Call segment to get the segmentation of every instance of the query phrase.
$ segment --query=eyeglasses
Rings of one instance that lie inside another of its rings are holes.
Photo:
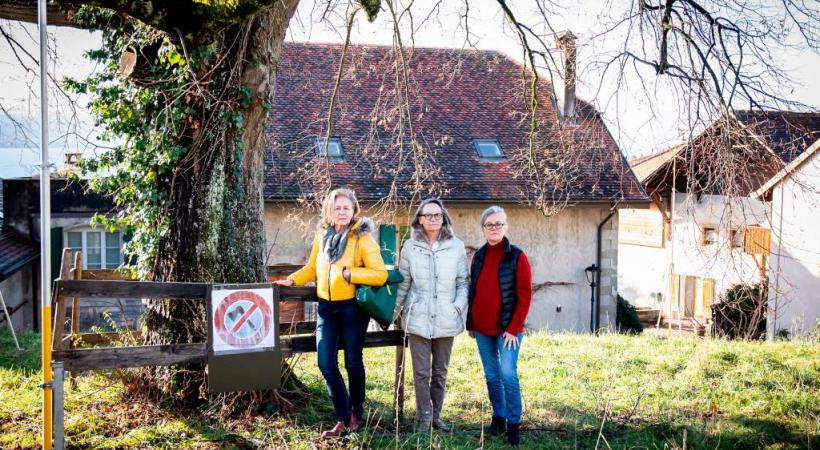
[[[495,223],[485,223],[483,226],[484,229],[491,230],[495,230],[503,228],[506,224],[503,222],[497,222]]]
[[[424,218],[429,221],[439,221],[443,219],[443,214],[441,213],[435,213],[433,214],[421,214],[420,216]]]

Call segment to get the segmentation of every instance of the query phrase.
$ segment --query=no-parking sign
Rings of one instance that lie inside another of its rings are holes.
[[[252,351],[268,348],[275,347],[275,337],[273,331],[273,310],[272,289],[263,289],[213,290],[211,299],[213,315],[212,321],[213,333],[213,353]]]
[[[281,380],[281,352],[279,345],[278,297],[270,284],[250,284],[246,285],[211,285],[208,306],[209,328],[208,377],[209,391],[214,392],[246,391],[278,388]]]

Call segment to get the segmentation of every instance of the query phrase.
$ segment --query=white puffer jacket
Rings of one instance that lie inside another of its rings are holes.
[[[413,239],[407,240],[402,247],[399,269],[404,278],[398,289],[395,315],[402,311],[402,325],[407,332],[429,339],[454,336],[464,331],[467,311],[469,283],[468,263],[464,243],[455,237],[440,241],[436,249],[432,250],[423,237],[414,232]]]

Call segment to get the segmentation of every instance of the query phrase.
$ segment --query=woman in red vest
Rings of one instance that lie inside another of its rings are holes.
[[[532,295],[532,279],[530,263],[525,253],[519,248],[511,244],[506,236],[507,216],[502,207],[492,206],[484,211],[481,217],[481,226],[487,242],[475,254],[472,261],[467,328],[476,341],[484,370],[488,392],[493,411],[490,433],[497,435],[507,432],[507,442],[516,447],[520,446],[520,434],[519,429],[522,411],[521,393],[517,369],[518,354],[523,337],[523,326],[530,307]]]

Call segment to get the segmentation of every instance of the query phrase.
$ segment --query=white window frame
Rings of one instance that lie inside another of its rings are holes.
[[[701,232],[700,247],[706,247],[717,244],[719,237],[719,228],[715,226],[711,225],[702,225],[701,228]],[[710,241],[707,240],[707,237],[710,231],[714,233],[714,240]]]
[[[745,230],[742,228],[731,228],[729,231],[729,248],[732,250],[740,250],[744,249],[745,245]],[[737,246],[735,242],[739,237],[740,241]]]
[[[315,151],[316,156],[323,158],[327,157],[332,160],[343,160],[345,155],[343,145],[342,147],[341,139],[336,137],[330,137],[327,142],[327,146],[325,146],[325,138],[316,138]],[[329,151],[334,145],[338,150],[338,155],[331,154]]]
[[[506,155],[499,141],[495,139],[474,139],[473,144],[474,148],[480,159],[487,161],[502,161],[506,159]],[[499,150],[499,155],[486,155],[482,154],[481,147],[487,145],[493,145]]]
[[[91,232],[100,233],[100,248],[101,256],[99,269],[114,269],[108,268],[106,263],[107,245],[106,241],[108,232],[104,228],[88,227],[77,227],[64,230],[63,235],[63,246],[68,248],[68,233],[81,233],[81,252],[83,256],[82,261],[82,269],[88,270],[87,264],[88,260],[87,255],[87,233]],[[124,261],[123,247],[124,243],[123,238],[123,233],[119,230],[113,231],[119,234],[119,240],[118,244],[119,252],[119,263],[118,267],[122,265]]]

